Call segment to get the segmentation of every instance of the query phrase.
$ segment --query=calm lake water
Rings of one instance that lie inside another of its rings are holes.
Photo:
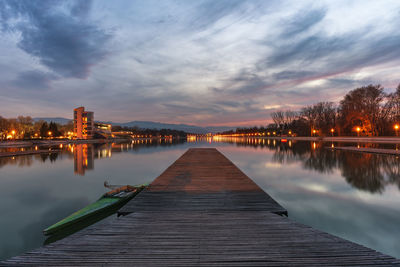
[[[231,139],[188,142],[142,141],[127,144],[83,145],[56,147],[62,151],[49,154],[0,158],[0,259],[5,259],[41,246],[45,239],[42,233],[43,229],[73,212],[98,199],[106,190],[102,184],[106,180],[112,184],[137,184],[152,181],[190,147],[215,147],[224,154],[260,186],[288,210],[290,219],[344,238],[393,256],[400,258],[400,160],[397,156],[366,154],[331,150],[332,143],[298,142],[282,142],[278,140]]]

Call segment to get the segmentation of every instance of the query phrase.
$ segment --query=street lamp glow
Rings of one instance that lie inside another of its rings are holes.
[[[12,135],[15,135],[16,132],[17,131],[13,130],[11,131]]]
[[[400,126],[397,124],[395,126],[394,124],[394,129],[397,130],[398,130]]]
[[[360,127],[356,127],[357,135],[359,138],[359,133],[361,129]]]
[[[50,132],[49,130],[48,135],[51,136],[52,134],[51,130]]]

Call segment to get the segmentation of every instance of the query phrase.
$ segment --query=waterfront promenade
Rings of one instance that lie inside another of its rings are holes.
[[[93,265],[174,266],[357,266],[361,265],[380,266],[389,266],[400,265],[400,261],[394,258],[290,220],[285,209],[274,200],[224,156],[215,149],[204,148],[202,149],[190,149],[161,174],[149,187],[120,210],[119,214],[124,215],[90,227],[64,239],[1,263],[0,265],[38,265],[61,266]]]

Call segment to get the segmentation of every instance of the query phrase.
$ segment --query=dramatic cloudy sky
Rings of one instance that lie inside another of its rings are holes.
[[[320,101],[339,101],[346,92],[359,86],[380,82],[390,92],[400,83],[400,1],[337,0],[333,1],[245,1],[225,0],[195,1],[103,0],[93,1],[1,0],[0,8],[0,116],[13,117],[19,115],[72,117],[72,108],[82,105],[95,112],[95,119],[117,121],[146,120],[203,125],[259,125],[268,121],[270,113],[277,109],[294,109]]]

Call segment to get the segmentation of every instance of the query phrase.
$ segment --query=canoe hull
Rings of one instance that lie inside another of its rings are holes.
[[[140,187],[134,192],[126,196],[121,198],[104,196],[97,201],[74,213],[62,220],[43,230],[44,235],[49,236],[47,235],[52,235],[59,231],[63,230],[83,221],[88,220],[93,217],[95,217],[102,213],[121,207],[125,204],[140,192],[145,187]]]

